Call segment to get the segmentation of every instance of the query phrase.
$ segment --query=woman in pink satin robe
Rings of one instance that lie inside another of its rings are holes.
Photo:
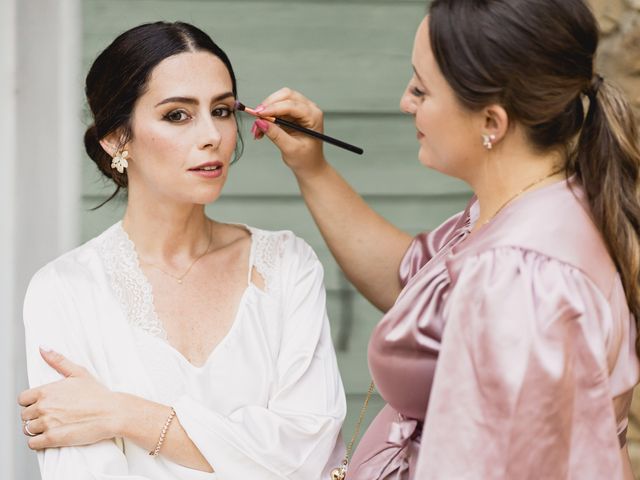
[[[624,438],[632,390],[639,378],[636,319],[640,316],[640,153],[637,128],[624,95],[593,70],[598,38],[597,24],[584,0],[434,0],[416,35],[412,58],[414,74],[401,100],[401,109],[415,118],[421,164],[466,181],[475,193],[467,208],[432,231],[412,238],[373,212],[325,159],[320,143],[271,125],[261,131],[281,149],[283,159],[295,174],[303,196],[333,254],[355,287],[386,314],[371,336],[368,355],[370,369],[377,388],[387,403],[360,441],[346,476],[348,480],[415,479],[632,479]],[[285,88],[264,99],[262,114],[289,117],[312,129],[322,129],[322,115],[317,106],[298,93]]]

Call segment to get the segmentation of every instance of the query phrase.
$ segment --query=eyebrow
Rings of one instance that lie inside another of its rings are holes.
[[[166,98],[154,106],[157,107],[164,104],[171,103],[181,103],[190,104],[194,105],[199,103],[197,99],[190,97],[175,96],[175,97]],[[217,96],[212,99],[212,103],[220,101],[234,96],[233,92],[228,91]]]
[[[415,74],[422,84],[426,83],[423,80],[417,71],[415,66],[413,64],[412,67]]]

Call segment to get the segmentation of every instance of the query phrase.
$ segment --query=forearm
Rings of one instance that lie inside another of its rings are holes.
[[[327,162],[323,162],[323,166],[312,173],[296,174],[301,193],[324,239],[336,260],[348,278],[370,302],[383,311],[388,310],[394,303],[401,289],[398,272],[401,260],[412,239],[410,235],[400,230],[374,211],[332,167]]]
[[[171,411],[171,407],[147,400],[133,395],[118,393],[116,403],[118,411],[114,427],[115,436],[127,438],[143,448],[151,452],[155,449],[162,429]],[[213,469],[187,434],[176,416],[169,426],[160,454],[171,461],[192,469],[213,473]]]

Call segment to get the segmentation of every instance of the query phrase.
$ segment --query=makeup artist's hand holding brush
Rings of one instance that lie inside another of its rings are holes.
[[[258,120],[253,132],[257,140],[265,135],[281,150],[283,160],[293,170],[302,195],[330,250],[349,279],[367,299],[384,312],[393,304],[401,289],[398,272],[400,262],[413,237],[400,230],[379,215],[369,206],[325,159],[322,142],[296,131],[281,128],[277,125]],[[289,119],[300,125],[318,131],[323,130],[323,115],[318,106],[298,92],[285,88],[270,95],[261,103],[260,114]],[[357,162],[362,157],[353,157]]]
[[[326,162],[323,152],[323,142],[301,132],[261,120],[256,120],[253,128],[254,138],[259,139],[266,135],[281,151],[283,160],[293,171],[296,175],[308,173],[324,166]],[[323,113],[317,105],[299,93],[288,88],[283,88],[267,97],[255,110],[263,116],[273,116],[292,121],[304,127],[317,132],[323,132]]]

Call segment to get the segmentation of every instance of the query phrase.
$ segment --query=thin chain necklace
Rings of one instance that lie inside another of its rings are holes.
[[[365,399],[361,408],[357,422],[351,439],[346,449],[345,455],[341,463],[341,465],[333,469],[330,473],[330,480],[345,480],[351,456],[353,446],[359,434],[369,402],[372,396],[375,386],[374,381],[371,381]]]
[[[203,253],[196,257],[188,267],[182,275],[178,276],[172,274],[164,270],[157,265],[149,262],[143,261],[143,263],[155,268],[164,274],[176,280],[178,284],[182,284],[184,279],[190,271],[195,264],[197,262],[204,256],[208,253],[210,247],[212,242],[212,229],[210,224],[209,229],[209,238],[207,246]]]
[[[563,171],[564,167],[552,171],[552,172],[541,177],[526,186],[520,190],[501,205],[488,219],[483,222],[480,226],[484,226],[485,225],[495,218],[496,215],[511,202],[523,193],[547,179]]]

